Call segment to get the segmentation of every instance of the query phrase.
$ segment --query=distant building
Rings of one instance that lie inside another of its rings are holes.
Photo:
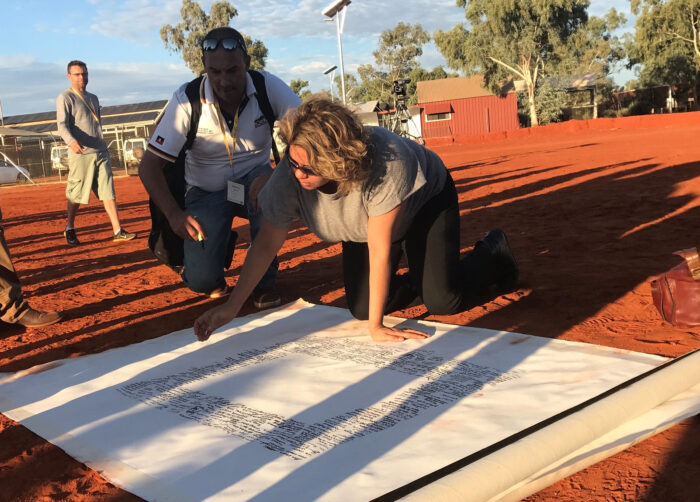
[[[32,136],[13,137],[11,141],[6,141],[3,137],[0,147],[13,161],[29,170],[33,178],[50,177],[61,174],[58,168],[61,164],[52,161],[51,151],[64,144],[57,131],[56,110],[47,112],[4,117],[4,124],[9,127],[16,127],[42,135]],[[168,102],[167,100],[154,101],[124,105],[102,106],[100,110],[103,134],[109,148],[113,170],[123,168],[126,173],[127,159],[124,153],[124,144],[137,138],[149,138]]]
[[[418,104],[422,111],[421,116],[422,135],[425,140],[440,138],[454,139],[461,136],[471,136],[494,132],[502,132],[519,128],[516,94],[510,81],[502,90],[501,96],[496,96],[483,86],[483,76],[478,75],[470,77],[461,77],[417,82]]]
[[[152,130],[155,123],[167,104],[167,100],[156,101],[122,105],[104,106],[100,108],[104,138],[109,142],[108,136],[115,136],[132,133],[139,136],[147,137]],[[57,135],[56,111],[4,117],[5,126],[20,127],[26,130]]]
[[[598,103],[596,91],[596,77],[594,73],[588,73],[581,75],[572,75],[548,77],[541,80],[547,82],[552,88],[559,89],[563,89],[566,93],[566,99],[561,110],[562,112],[560,120],[564,121],[573,119],[580,120],[585,120],[598,118]],[[516,80],[514,85],[517,92],[526,93],[527,89],[524,80]]]

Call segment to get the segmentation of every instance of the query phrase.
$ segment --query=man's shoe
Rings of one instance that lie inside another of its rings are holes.
[[[231,290],[228,285],[216,289],[212,291],[208,294],[209,298],[215,299],[223,297],[229,294]]]
[[[265,309],[275,307],[281,305],[281,298],[277,292],[273,289],[269,290],[255,290],[253,293],[253,303],[256,308],[261,309]]]
[[[15,323],[29,328],[47,326],[55,323],[61,320],[61,314],[57,312],[43,312],[30,307]]]
[[[503,294],[513,291],[518,281],[519,272],[517,263],[512,253],[505,233],[499,229],[495,229],[490,231],[480,242],[488,247],[494,259],[494,263],[496,270],[496,283],[499,294]]]
[[[115,242],[124,241],[128,241],[133,239],[137,236],[136,235],[135,233],[126,232],[123,228],[120,228],[120,229],[117,233],[113,235],[113,241]]]
[[[65,229],[64,234],[67,244],[70,246],[77,246],[81,244],[77,237],[75,230],[75,229],[71,228],[73,229]]]

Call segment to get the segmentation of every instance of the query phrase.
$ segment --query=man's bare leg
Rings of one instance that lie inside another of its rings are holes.
[[[105,210],[109,217],[113,230],[113,234],[116,234],[121,228],[116,201],[112,199],[113,200],[104,200],[103,202]]]
[[[74,221],[80,204],[71,202],[71,201],[67,200],[67,228],[74,228]]]

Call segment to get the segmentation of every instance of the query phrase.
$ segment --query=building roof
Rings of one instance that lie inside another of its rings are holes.
[[[468,77],[460,77],[423,81],[417,82],[417,86],[418,102],[422,104],[432,102],[488,96],[495,96],[492,92],[485,88],[483,84],[484,82],[482,74]],[[504,93],[512,91],[512,83],[510,80],[502,89]]]
[[[121,105],[103,106],[100,110],[103,127],[126,124],[131,125],[152,124],[168,103],[167,100],[154,101]],[[56,117],[56,111],[10,116],[4,118],[5,125],[21,125],[23,129],[34,132],[57,132]]]
[[[364,113],[374,112],[378,111],[378,107],[379,101],[375,100],[365,102],[357,103],[352,103],[348,104],[348,108],[354,112],[359,114]]]
[[[0,136],[12,137],[35,136],[39,134],[44,134],[42,133],[38,133],[34,131],[27,129],[12,127],[0,126]]]

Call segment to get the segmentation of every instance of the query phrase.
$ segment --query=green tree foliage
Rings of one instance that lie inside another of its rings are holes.
[[[384,102],[391,103],[393,99],[391,92],[392,86],[392,82],[386,73],[376,69],[372,64],[365,64],[359,66],[357,70],[361,82],[356,93],[356,97],[355,101],[361,102],[366,101],[376,100]]]
[[[357,69],[361,82],[358,86],[354,99],[356,101],[380,100],[389,103],[393,102],[392,89],[394,80],[409,78],[412,71],[421,68],[418,59],[423,53],[422,47],[430,40],[430,34],[424,30],[420,24],[411,25],[400,22],[395,28],[385,31],[380,35],[378,47],[373,53],[375,60],[375,65],[368,64],[362,65]],[[415,100],[415,96],[407,94],[408,101]]]
[[[292,80],[289,85],[293,92],[303,100],[312,94],[311,90],[306,87],[310,86],[308,81],[299,79],[300,80]]]
[[[346,102],[357,101],[356,96],[357,98],[359,84],[356,77],[352,74],[345,74],[345,84]],[[335,98],[342,101],[342,89],[340,77],[338,74],[333,80],[336,90],[331,93]]]
[[[630,65],[641,64],[640,83],[645,86],[666,84],[693,83],[698,87],[698,74],[700,70],[700,0],[631,0],[631,10],[637,16],[634,40],[629,47]]]
[[[447,32],[437,31],[434,35],[435,42],[451,68],[462,70],[468,74],[481,73],[488,88],[495,93],[499,91],[503,81],[512,78],[524,80],[527,91],[529,112],[531,124],[536,127],[539,123],[535,102],[536,85],[543,72],[558,64],[570,38],[587,22],[589,0],[456,0],[457,5],[464,8],[468,24],[460,24]]]
[[[236,9],[231,3],[224,1],[217,1],[212,4],[209,15],[205,13],[197,1],[191,0],[183,0],[180,12],[183,21],[174,26],[167,24],[161,27],[160,34],[166,48],[172,52],[181,54],[186,65],[197,75],[201,74],[203,70],[200,45],[205,35],[211,30],[218,27],[228,26],[231,19],[239,14]],[[251,69],[263,69],[269,51],[260,40],[254,40],[243,34],[251,60]]]
[[[562,110],[567,103],[567,93],[562,87],[552,85],[550,80],[541,79],[536,88],[536,103],[538,118],[541,124],[546,124],[560,121],[562,117]]]
[[[595,75],[595,86],[596,102],[601,104],[601,111],[613,104],[613,93],[618,89],[610,75],[623,67],[627,54],[625,46],[625,39],[614,34],[616,30],[626,23],[625,15],[612,8],[602,17],[592,17],[574,33],[561,48],[556,60],[558,64],[552,66],[548,72],[561,77],[589,74]],[[549,92],[544,92],[543,96],[548,96]],[[563,102],[567,104],[567,98]]]
[[[557,57],[552,61],[557,64],[553,72],[559,75],[577,75],[591,73],[603,78],[619,69],[627,55],[624,40],[614,34],[615,30],[623,26],[627,20],[623,14],[612,7],[604,17],[592,17],[569,37],[565,44],[558,47]]]

